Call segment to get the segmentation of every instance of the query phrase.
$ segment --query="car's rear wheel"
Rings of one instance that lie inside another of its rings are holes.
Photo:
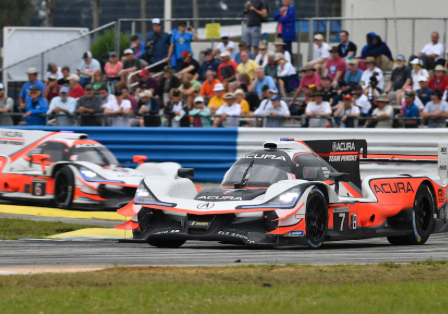
[[[72,170],[67,166],[63,166],[56,172],[55,176],[54,199],[57,207],[63,209],[70,209],[72,205],[74,193],[75,186],[74,185],[74,176]]]
[[[309,195],[307,199],[306,208],[306,235],[308,246],[315,249],[320,248],[322,245],[326,235],[328,227],[328,209],[326,200],[324,194],[316,187],[311,190]]]
[[[431,233],[434,223],[434,208],[435,210],[434,198],[429,188],[426,184],[422,184],[417,191],[415,198],[411,224],[413,233],[405,236],[391,237],[387,238],[390,243],[394,245],[422,245],[426,243]]]
[[[165,240],[157,239],[151,239],[147,241],[149,245],[154,246],[160,248],[177,248],[185,244],[186,240],[169,240],[163,239]]]

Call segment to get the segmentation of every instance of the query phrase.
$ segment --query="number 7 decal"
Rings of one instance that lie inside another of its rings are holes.
[[[340,212],[339,217],[342,217],[341,225],[340,227],[340,231],[343,231],[344,222],[346,214],[347,213],[341,213]]]

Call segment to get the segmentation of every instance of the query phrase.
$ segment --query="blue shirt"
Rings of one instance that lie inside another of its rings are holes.
[[[264,79],[263,81],[259,81],[259,79],[255,85],[254,89],[258,95],[259,97],[262,93],[262,89],[264,85],[268,85],[269,87],[269,89],[277,89],[274,81],[272,78],[272,77],[265,75]]]
[[[347,83],[352,82],[354,82],[358,84],[361,82],[362,74],[363,76],[363,71],[362,71],[358,69],[357,70],[356,74],[353,74],[352,71],[347,71],[345,75],[344,81]]]
[[[26,123],[27,121],[27,125],[46,125],[47,120],[45,116],[41,117],[35,115],[44,114],[48,113],[47,112],[48,105],[46,100],[42,97],[38,97],[37,102],[38,103],[33,104],[33,100],[30,96],[25,102],[26,106],[26,112],[31,112],[31,116],[27,118]]]
[[[214,59],[211,62],[207,63],[207,61],[204,61],[199,68],[197,74],[198,72],[199,77],[199,81],[205,81],[205,75],[208,70],[211,70],[217,73],[218,72],[218,68],[220,64],[220,63],[218,60]]]
[[[190,44],[193,40],[193,34],[189,32],[185,32],[184,34],[181,34],[177,31],[173,31],[171,39],[171,43],[174,43],[174,58],[177,59],[181,59],[181,55],[183,51],[189,51],[191,55],[191,58],[193,58],[193,52]]]
[[[38,87],[41,92],[41,97],[43,94],[45,89],[45,85],[41,81],[38,80],[34,83],[26,82],[23,86],[21,91],[20,94],[20,98],[21,96],[24,100],[25,104],[27,104],[28,99],[32,99],[31,98],[29,95],[29,91],[31,87],[36,86]]]
[[[419,116],[419,111],[416,105],[414,103],[409,106],[407,104],[404,109],[404,117],[407,118],[418,118]],[[416,124],[414,125],[406,125],[405,123],[405,128],[417,128],[418,126],[418,120],[416,120]],[[404,120],[407,121],[411,121],[409,120]]]
[[[240,53],[242,52],[238,52],[235,56],[235,60],[234,61],[238,63],[236,64],[240,64],[242,62],[240,57]],[[249,55],[249,57],[252,61],[253,60],[255,59],[253,54],[251,53],[253,52],[247,51]]]
[[[423,90],[419,89],[417,92],[417,94],[420,99],[425,106],[430,100],[431,102],[431,95],[432,91],[428,86],[427,88]]]
[[[101,65],[98,60],[92,58],[91,62],[88,64],[84,61],[82,61],[78,69],[87,73],[92,73],[97,70],[101,71]],[[79,75],[82,77],[89,77],[86,75]]]
[[[151,41],[153,44],[153,50],[152,55],[150,59],[150,62],[155,63],[162,60],[168,56],[168,52],[170,43],[170,36],[165,32],[157,33],[151,32],[147,34],[147,41]]]
[[[141,41],[139,41],[139,48],[137,52],[135,48],[132,48],[132,44],[134,43],[131,43],[130,48],[131,49],[133,50],[134,54],[135,57],[140,59],[145,52],[145,44]]]

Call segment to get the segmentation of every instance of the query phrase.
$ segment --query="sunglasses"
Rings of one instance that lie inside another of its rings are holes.
[[[31,92],[29,93],[31,94],[37,94],[37,92],[33,91]]]
[[[203,104],[203,102],[195,102],[195,105],[199,104]]]
[[[260,51],[265,51],[267,49],[265,48],[259,48]]]

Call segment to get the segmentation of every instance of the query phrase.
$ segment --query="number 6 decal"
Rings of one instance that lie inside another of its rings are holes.
[[[344,222],[346,215],[346,213],[340,213],[339,216],[340,217],[342,218],[340,229],[340,231],[343,231]]]

